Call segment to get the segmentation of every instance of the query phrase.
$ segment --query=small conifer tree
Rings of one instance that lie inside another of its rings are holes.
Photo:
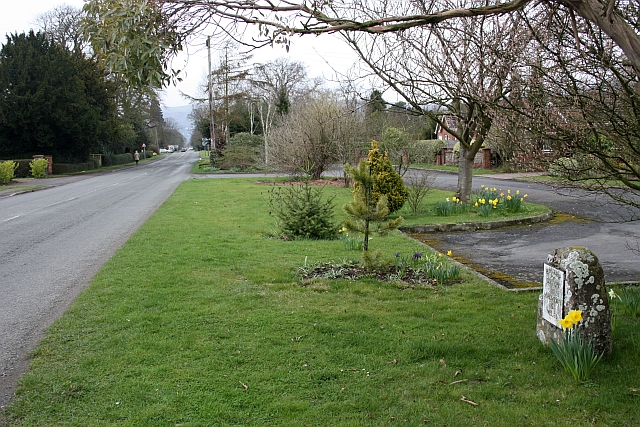
[[[366,161],[371,170],[372,175],[375,176],[372,192],[373,196],[377,199],[384,195],[387,197],[388,208],[391,213],[400,210],[408,197],[408,192],[405,186],[402,178],[394,169],[389,159],[388,152],[381,153],[375,141],[373,141],[371,150],[370,150]]]
[[[355,182],[353,194],[354,198],[352,202],[346,204],[343,208],[348,217],[344,222],[344,227],[347,231],[360,233],[364,235],[363,247],[366,258],[368,250],[368,244],[372,223],[376,224],[376,228],[372,231],[384,236],[390,231],[397,229],[404,219],[401,216],[394,220],[385,221],[390,212],[387,203],[387,197],[384,195],[377,197],[374,192],[376,177],[372,172],[372,168],[367,161],[362,160],[357,168],[345,164],[345,170]]]

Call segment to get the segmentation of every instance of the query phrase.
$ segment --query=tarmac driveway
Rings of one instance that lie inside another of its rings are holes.
[[[549,253],[558,248],[572,246],[583,246],[594,252],[602,264],[607,282],[637,282],[640,278],[640,254],[630,249],[637,248],[640,237],[640,222],[613,222],[628,217],[628,213],[605,198],[597,197],[578,191],[562,191],[546,184],[516,181],[517,175],[502,175],[498,176],[474,176],[474,189],[482,184],[486,186],[520,191],[529,195],[528,201],[549,206],[560,214],[550,222],[520,227],[511,227],[485,231],[436,233],[420,236],[427,244],[442,252],[452,251],[456,259],[472,267],[481,273],[509,287],[542,286],[543,266]],[[438,173],[435,187],[453,191],[457,180],[457,175]]]

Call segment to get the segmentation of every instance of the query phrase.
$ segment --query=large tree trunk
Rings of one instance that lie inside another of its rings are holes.
[[[468,203],[470,198],[472,187],[473,166],[475,154],[478,150],[469,150],[466,145],[461,143],[460,145],[459,162],[458,183],[456,193],[456,197],[463,203]]]

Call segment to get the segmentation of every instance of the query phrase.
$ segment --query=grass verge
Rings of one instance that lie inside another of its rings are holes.
[[[613,334],[614,354],[600,365],[589,383],[577,385],[563,370],[549,349],[542,346],[535,335],[537,293],[507,293],[466,274],[463,283],[445,287],[408,288],[373,280],[299,280],[295,270],[304,263],[358,257],[359,252],[346,250],[341,241],[283,241],[267,237],[274,221],[268,214],[267,187],[242,179],[225,180],[191,180],[181,185],[157,212],[102,269],[65,315],[51,327],[33,355],[30,370],[21,380],[15,401],[3,412],[5,426],[329,426],[432,425],[514,426],[637,425],[640,421],[640,333],[637,319],[621,317]],[[397,252],[410,254],[422,246],[397,232],[384,239],[375,238],[370,245],[390,257]],[[349,196],[348,189],[325,189],[339,193],[337,210]]]

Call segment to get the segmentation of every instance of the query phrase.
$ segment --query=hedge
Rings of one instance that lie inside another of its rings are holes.
[[[102,154],[102,167],[112,166],[130,163],[134,162],[132,153],[127,153],[123,154]]]
[[[67,174],[97,169],[99,168],[98,159],[91,158],[88,162],[80,163],[67,164],[59,163],[53,163],[53,175],[63,174]]]

